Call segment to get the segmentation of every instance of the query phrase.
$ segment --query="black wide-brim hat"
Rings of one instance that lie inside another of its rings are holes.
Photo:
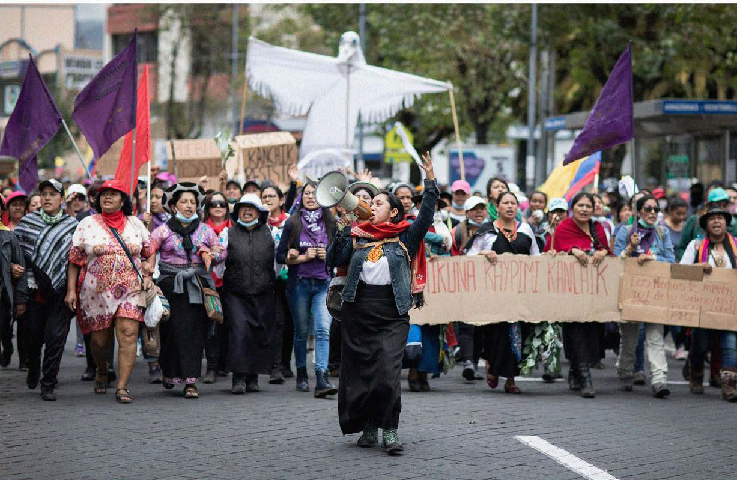
[[[204,189],[200,186],[191,182],[181,182],[173,185],[166,189],[163,196],[163,206],[165,210],[171,214],[173,214],[169,206],[170,200],[174,197],[177,192],[190,192],[194,194],[197,204],[197,209],[202,207],[206,195]]]
[[[705,231],[707,230],[707,225],[708,219],[712,216],[716,215],[720,215],[724,217],[728,227],[732,221],[732,214],[725,210],[721,208],[717,207],[713,207],[708,210],[708,212],[701,216],[699,220],[699,223],[702,229]]]

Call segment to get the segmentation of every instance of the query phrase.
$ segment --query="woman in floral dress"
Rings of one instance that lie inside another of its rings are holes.
[[[127,388],[135,361],[139,322],[143,322],[146,303],[144,289],[151,287],[150,269],[142,269],[141,257],[148,258],[153,252],[149,242],[149,232],[140,220],[132,215],[132,204],[122,185],[115,180],[104,183],[95,201],[94,210],[100,212],[82,220],[75,231],[70,252],[69,278],[67,286],[67,303],[76,313],[83,334],[91,334],[91,345],[97,368],[94,391],[98,394],[106,393],[108,371],[107,356],[113,337],[113,327],[119,344],[118,353],[119,374],[117,381],[116,400],[121,403],[130,403],[134,400]],[[118,238],[125,243],[128,253],[124,250]]]

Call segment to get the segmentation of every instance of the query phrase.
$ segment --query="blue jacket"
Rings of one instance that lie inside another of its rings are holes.
[[[657,225],[653,243],[651,247],[657,261],[671,263],[676,262],[675,257],[674,248],[671,239],[669,230],[661,226]],[[627,247],[631,226],[624,226],[617,231],[614,244],[613,252],[615,256],[619,256]]]
[[[348,264],[348,273],[345,285],[341,293],[343,301],[354,302],[360,275],[370,249],[358,249],[354,251],[349,227],[338,232],[328,248],[326,261],[329,267],[335,267]],[[403,248],[397,243],[385,243],[382,248],[388,261],[393,291],[397,309],[400,315],[406,314],[413,307],[413,299],[411,289],[411,270]],[[420,244],[432,224],[436,205],[439,194],[435,181],[425,180],[423,197],[418,216],[407,229],[399,235],[399,239],[411,255],[415,255]],[[369,239],[359,238],[356,243],[361,244],[369,243]]]

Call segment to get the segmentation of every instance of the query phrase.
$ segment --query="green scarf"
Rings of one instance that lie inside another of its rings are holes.
[[[58,223],[62,219],[64,215],[64,210],[60,209],[58,213],[52,217],[46,213],[43,209],[39,209],[38,211],[42,219],[46,224],[51,225]]]

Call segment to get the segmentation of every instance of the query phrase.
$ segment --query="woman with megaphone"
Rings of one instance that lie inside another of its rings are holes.
[[[372,447],[378,444],[378,428],[382,428],[383,447],[390,455],[400,454],[404,449],[397,436],[401,403],[401,380],[402,361],[409,328],[409,309],[423,305],[422,292],[426,279],[424,236],[431,226],[439,193],[435,180],[432,162],[428,152],[424,155],[421,167],[426,173],[423,197],[418,217],[411,224],[405,220],[404,207],[397,197],[387,192],[380,193],[372,199],[370,219],[351,228],[344,228],[350,224],[342,220],[338,225],[339,230],[328,249],[327,264],[332,267],[348,264],[348,273],[342,296],[342,353],[338,405],[340,426],[344,434],[363,432],[357,444],[362,447]]]

